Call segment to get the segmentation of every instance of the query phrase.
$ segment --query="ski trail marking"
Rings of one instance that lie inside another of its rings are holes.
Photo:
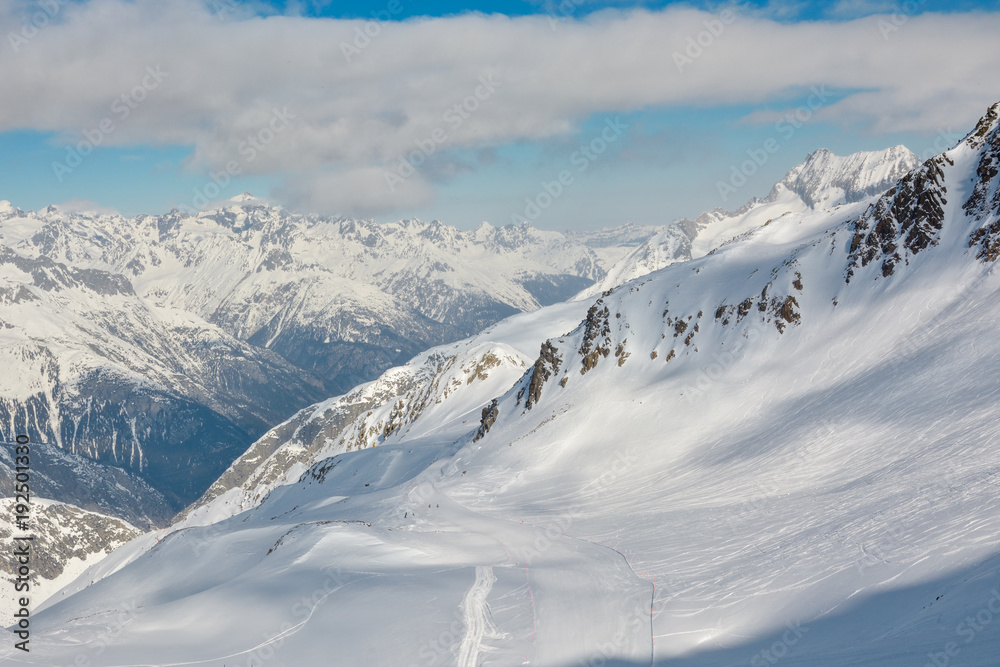
[[[460,606],[463,614],[466,631],[460,647],[457,667],[477,667],[482,640],[488,629],[493,629],[488,616],[489,612],[486,602],[488,596],[496,579],[493,573],[493,568],[488,566],[477,566],[475,582],[466,594]]]

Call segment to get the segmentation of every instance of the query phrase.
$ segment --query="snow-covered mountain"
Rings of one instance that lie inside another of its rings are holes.
[[[920,162],[915,155],[900,145],[883,151],[863,152],[841,158],[822,148],[809,155],[805,161],[788,172],[764,199],[753,199],[737,211],[712,210],[693,220],[681,220],[655,231],[633,226],[576,233],[581,241],[595,240],[605,247],[615,244],[622,246],[655,232],[612,266],[603,279],[574,296],[574,300],[590,300],[615,287],[669,265],[692,259],[696,246],[699,258],[736,236],[751,234],[778,218],[794,215],[800,224],[809,224],[812,217],[828,222],[830,215],[844,215],[846,210],[858,212],[873,201],[874,196],[887,190]],[[398,420],[412,420],[412,408],[386,413],[385,397],[398,395],[406,406],[414,406],[414,399],[404,395],[403,387],[418,387],[420,391],[443,382],[439,379],[429,383],[428,378],[456,367],[468,369],[483,364],[478,357],[449,356],[436,349],[431,356],[421,358],[350,394],[322,404],[318,409],[327,416],[321,428],[312,407],[256,443],[210,490],[200,503],[223,494],[238,485],[243,489],[239,498],[229,495],[236,508],[246,509],[274,486],[292,482],[313,463],[333,453],[369,444],[370,433],[392,432],[400,427]],[[501,355],[511,372],[516,372],[526,360],[515,355]],[[340,431],[362,414],[369,413],[369,418],[353,425],[358,435],[341,435]],[[332,432],[342,440],[336,448],[323,447]],[[487,349],[481,354],[495,356],[497,351]],[[278,452],[277,443],[286,443]],[[435,395],[436,402],[444,397]]]
[[[606,230],[607,243],[524,227],[494,227],[486,224],[464,233],[437,222],[403,221],[385,226],[366,221],[300,216],[243,195],[230,205],[192,217],[179,213],[131,218],[108,214],[64,213],[54,207],[27,213],[0,202],[0,351],[8,371],[0,382],[0,432],[24,432],[78,455],[135,472],[166,496],[175,510],[195,499],[260,434],[304,406],[369,379],[426,348],[473,333],[505,316],[565,298],[604,275],[598,250],[609,262],[624,253],[636,229]]]
[[[31,663],[5,643],[0,654],[10,664],[69,663],[82,653],[94,664],[328,664],[332,650],[341,664],[364,665],[831,665],[994,664],[1000,649],[1000,626],[993,621],[1000,602],[1000,514],[995,503],[1000,477],[997,368],[1000,277],[1000,111],[997,104],[957,147],[913,169],[876,200],[778,217],[696,258],[668,266],[591,301],[572,301],[510,318],[469,339],[430,350],[368,385],[299,413],[257,444],[230,480],[166,533],[139,537],[92,568],[35,616]],[[115,635],[96,655],[84,644],[112,627]]]
[[[434,344],[475,332],[502,317],[562,299],[605,274],[594,249],[559,233],[536,230],[528,225],[495,228],[486,223],[467,233],[437,222],[403,221],[382,226],[371,221],[298,215],[242,195],[236,203],[192,217],[179,213],[128,219],[115,215],[63,214],[53,208],[26,214],[0,209],[4,245],[26,256],[47,258],[72,267],[107,271],[126,278],[142,298],[152,305],[183,310],[218,326],[235,337],[270,350],[320,376],[330,391],[347,389]]]
[[[0,201],[0,358],[5,370],[0,382],[0,440],[27,432],[39,449],[33,489],[36,495],[116,518],[143,529],[166,525],[176,512],[196,499],[262,434],[303,407],[374,376],[430,346],[462,337],[508,315],[566,297],[603,275],[602,263],[617,260],[643,231],[632,225],[573,238],[524,226],[495,228],[485,224],[473,232],[461,232],[437,222],[404,221],[388,226],[365,221],[298,216],[243,195],[229,205],[192,218],[178,213],[130,218],[106,214],[65,213],[54,207],[26,213]],[[12,459],[0,457],[0,492],[12,497]],[[49,545],[52,561],[71,568],[74,552]]]
[[[58,446],[70,454],[134,472],[156,489],[175,511],[200,494],[259,433],[308,402],[323,396],[322,384],[272,352],[241,341],[200,318],[173,307],[151,305],[122,274],[94,268],[75,268],[42,255],[30,256],[0,246],[0,353],[5,371],[0,382],[0,431],[9,442],[18,433],[28,433],[33,440]],[[81,476],[80,483],[58,486],[68,494],[53,499],[87,507],[76,491],[84,487],[94,497],[99,490]],[[101,508],[125,519],[145,503],[138,498],[130,506]]]
[[[808,155],[804,162],[790,170],[763,199],[754,198],[736,211],[729,211],[719,208],[704,213],[694,220],[680,219],[656,231],[610,268],[604,279],[582,291],[576,298],[592,298],[623,283],[674,263],[703,256],[721,245],[781,218],[792,216],[799,220],[850,204],[864,203],[887,190],[920,162],[917,156],[901,145],[881,151],[868,151],[840,157],[825,149],[820,149]]]

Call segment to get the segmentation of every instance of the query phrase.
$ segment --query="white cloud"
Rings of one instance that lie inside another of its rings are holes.
[[[344,171],[321,171],[288,180],[277,192],[277,197],[294,210],[322,212],[334,212],[347,216],[364,217],[401,209],[413,209],[428,204],[432,198],[432,189],[418,173],[406,178],[392,178],[390,170],[376,167],[360,167]]]
[[[740,17],[724,26],[716,15],[688,8],[630,12],[604,11],[553,26],[546,17],[462,16],[384,24],[282,16],[220,20],[210,8],[193,0],[155,1],[93,0],[83,5],[69,5],[15,51],[11,43],[0,44],[1,131],[24,128],[63,133],[75,140],[109,120],[115,129],[101,134],[106,144],[194,145],[189,167],[204,172],[236,161],[244,174],[289,174],[283,195],[314,208],[361,213],[383,210],[393,201],[411,204],[428,200],[434,175],[448,171],[432,167],[452,150],[488,147],[567,134],[589,115],[682,105],[754,104],[786,98],[789,92],[820,84],[842,91],[859,91],[816,112],[819,119],[867,126],[871,131],[926,130],[970,124],[1000,95],[995,65],[1000,59],[1000,16],[991,14],[909,16],[889,34],[879,28],[880,16],[839,22],[778,23],[761,17]],[[385,186],[384,171],[433,140],[429,164],[394,192]],[[0,24],[17,31],[26,2],[0,2]],[[703,52],[679,69],[674,57],[700,38]],[[284,110],[295,117],[279,131],[268,131],[276,112]],[[148,68],[159,68],[163,79],[152,87]],[[483,79],[500,83],[486,94]]]

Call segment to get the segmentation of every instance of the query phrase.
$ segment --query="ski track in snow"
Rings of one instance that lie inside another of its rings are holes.
[[[476,667],[483,637],[490,625],[489,616],[489,611],[486,600],[496,579],[491,566],[477,566],[475,581],[460,605],[463,615],[466,631],[460,647],[457,667]]]

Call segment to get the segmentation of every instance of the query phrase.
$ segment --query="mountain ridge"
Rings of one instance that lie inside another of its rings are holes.
[[[825,211],[848,205],[855,205],[881,194],[919,163],[918,157],[903,146],[896,146],[880,151],[864,151],[841,157],[824,148],[811,152],[803,162],[789,170],[764,198],[753,198],[737,209],[730,211],[718,208],[703,213],[695,219],[679,219],[660,229],[611,267],[604,279],[580,292],[574,299],[592,298],[618,285],[674,263],[698,257],[711,252],[726,242],[789,215],[821,214]]]

